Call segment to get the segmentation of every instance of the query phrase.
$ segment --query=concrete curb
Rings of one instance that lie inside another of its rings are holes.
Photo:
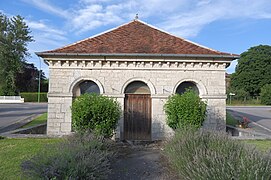
[[[259,136],[268,137],[266,138],[271,139],[271,129],[268,128],[254,121],[250,120],[249,124],[253,124],[253,125],[258,127],[266,131],[270,132],[270,134],[265,134],[266,132],[265,133],[257,132],[258,131],[254,129],[254,133],[253,131],[248,132],[244,129],[238,128],[228,125],[226,126],[228,127],[237,129],[237,131],[247,133],[254,134],[254,136]],[[240,121],[240,119],[241,121],[243,116],[238,113],[230,113],[234,111],[233,110],[227,109],[228,112],[236,119]],[[269,108],[271,107],[269,106],[258,106],[256,107],[254,106],[250,108],[264,107]],[[245,106],[238,106],[239,107],[244,107],[248,108]],[[234,106],[234,107],[238,107],[236,106]],[[228,105],[227,107],[229,107]]]
[[[11,131],[17,129],[30,122],[37,117],[43,114],[44,113],[40,113],[38,114],[33,114],[30,116],[26,118],[19,120],[16,122],[12,124],[5,127],[0,128],[0,135],[6,132]]]
[[[233,134],[237,134],[240,136],[232,136],[232,138],[237,139],[271,139],[271,136],[263,133],[257,132],[255,130],[249,129],[243,129],[228,125],[227,124],[227,128],[230,129],[231,129],[231,133]],[[234,131],[236,132],[233,132]]]

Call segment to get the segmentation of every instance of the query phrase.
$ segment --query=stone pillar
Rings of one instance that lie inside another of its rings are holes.
[[[64,135],[72,133],[71,132],[71,115],[72,95],[70,94],[56,94],[48,93],[48,114],[47,131],[47,135],[52,136]]]
[[[211,98],[211,97],[207,99],[202,99],[206,101],[207,101],[207,117],[205,121],[204,122],[203,126],[205,129],[218,130],[222,131],[226,131],[226,98],[225,96],[221,96],[219,97]]]
[[[115,96],[117,95],[113,96],[113,98],[117,98],[116,99],[119,103],[121,107],[121,116],[119,120],[118,121],[117,125],[113,139],[118,140],[123,140],[124,120],[124,95]]]
[[[152,140],[162,140],[167,138],[173,135],[174,133],[174,132],[166,123],[166,116],[164,110],[164,104],[166,103],[168,96],[166,95],[161,96],[153,95],[152,98]]]

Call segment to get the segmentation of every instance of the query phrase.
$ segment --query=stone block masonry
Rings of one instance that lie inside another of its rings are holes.
[[[92,58],[85,59],[79,58],[71,60],[64,57],[55,59],[51,58],[45,59],[48,61],[50,70],[50,81],[48,97],[49,102],[48,109],[48,120],[47,135],[63,135],[71,133],[71,106],[75,89],[79,83],[88,80],[95,82],[99,87],[101,94],[108,96],[115,97],[124,109],[125,88],[130,82],[137,81],[141,81],[147,84],[151,92],[151,100],[152,104],[151,113],[152,120],[151,133],[151,140],[157,140],[164,139],[172,135],[173,131],[166,125],[166,116],[163,107],[169,95],[176,93],[177,87],[183,82],[192,82],[197,86],[201,99],[207,102],[208,115],[204,123],[205,128],[220,130],[225,130],[226,107],[225,98],[226,100],[225,79],[225,68],[228,61],[219,60],[215,61],[211,59],[166,59],[144,58],[133,61],[126,59],[107,59],[106,61]],[[124,120],[122,116],[118,124],[115,137],[117,139],[123,139],[123,126]]]
[[[239,58],[239,55],[217,51],[178,37],[139,20],[135,19],[128,23],[115,28],[111,30],[60,48],[53,50],[36,53],[38,56],[42,57],[49,66],[50,74],[49,97],[49,104],[48,135],[61,135],[71,133],[71,114],[70,107],[72,103],[72,99],[81,94],[81,85],[92,84],[95,90],[91,91],[116,98],[120,103],[125,113],[120,119],[116,131],[115,139],[144,140],[158,140],[166,138],[172,135],[173,131],[166,125],[166,119],[163,107],[168,97],[177,92],[182,93],[187,86],[192,86],[199,94],[202,99],[207,102],[208,113],[206,121],[204,123],[204,127],[218,130],[225,130],[226,107],[225,104],[226,95],[225,86],[225,68],[230,64],[232,60]],[[145,94],[139,95],[141,91],[125,91],[126,87],[130,87],[137,84]]]

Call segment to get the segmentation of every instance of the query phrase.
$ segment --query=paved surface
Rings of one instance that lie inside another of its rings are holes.
[[[242,119],[242,117],[246,117],[253,122],[249,124],[249,126],[259,132],[271,135],[271,106],[228,106],[227,108],[228,112],[229,112],[235,117]]]
[[[0,104],[0,133],[4,133],[4,129],[6,129],[14,124],[24,120],[28,118],[33,117],[40,114],[47,112],[47,103],[23,103],[19,104]]]
[[[109,180],[160,180],[177,179],[175,173],[170,172],[167,168],[166,160],[162,157],[160,147],[156,144],[145,146],[119,146],[117,161],[112,164],[112,174],[109,175]]]

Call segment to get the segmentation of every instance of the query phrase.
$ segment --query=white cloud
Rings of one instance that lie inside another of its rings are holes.
[[[45,11],[64,18],[65,26],[69,31],[75,32],[78,34],[86,32],[90,30],[109,25],[117,25],[131,20],[135,17],[135,13],[139,13],[139,18],[147,21],[150,19],[159,27],[179,36],[188,37],[196,36],[206,25],[219,20],[228,19],[234,19],[238,18],[242,19],[254,19],[271,18],[271,0],[265,0],[250,1],[246,0],[173,0],[169,2],[168,0],[113,0],[80,0],[79,2],[70,5],[71,9],[64,9],[52,4],[53,1],[45,0],[22,0]]]
[[[69,22],[69,26],[74,28],[72,28],[72,30],[78,33],[82,33],[102,26],[113,24],[117,24],[123,22],[123,19],[115,12],[117,11],[123,9],[118,6],[114,5],[112,6],[108,6],[104,7],[103,5],[97,4],[88,4],[90,5],[85,5],[84,8],[77,10],[74,11],[72,20]]]
[[[271,6],[271,2],[267,1],[253,1],[248,5],[248,1],[241,0],[229,1],[224,0],[222,1],[206,1],[199,3],[194,7],[192,7],[189,11],[181,12],[178,14],[174,14],[163,22],[157,24],[164,29],[175,34],[185,37],[192,37],[197,35],[200,31],[203,28],[210,23],[220,20],[227,19],[240,19],[242,18],[247,20],[252,19],[271,18],[271,9],[265,8]]]
[[[66,33],[62,31],[53,28],[49,26],[42,22],[38,21],[39,22],[31,21],[27,20],[27,23],[30,28],[32,32],[31,36],[32,34],[35,41],[30,43],[28,46],[28,48],[32,58],[28,59],[29,63],[34,63],[36,67],[40,68],[39,67],[39,63],[40,59],[35,55],[35,52],[39,52],[47,50],[55,49],[56,48],[64,46],[62,45],[68,43],[68,39],[66,37]],[[48,77],[48,66],[44,64],[45,63],[41,60],[42,61],[41,66],[42,70],[44,71],[46,76]]]
[[[32,21],[26,20],[26,24],[28,25],[30,29],[36,31],[36,30],[48,33],[51,33],[53,35],[57,35],[62,36],[66,34],[65,32],[58,29],[53,28],[45,24],[44,22],[40,21]]]
[[[46,12],[48,12],[56,15],[61,17],[68,18],[69,18],[69,13],[65,10],[63,10],[63,9],[53,5],[48,2],[48,0],[21,0],[24,2],[34,6]]]
[[[218,21],[227,19],[228,20],[235,19],[242,20],[241,23],[245,23],[251,19],[271,19],[271,0],[181,0],[174,0],[170,1],[166,0],[92,0],[67,1],[72,4],[65,5],[66,8],[55,5],[54,0],[20,0],[57,17],[63,18],[63,21],[53,27],[49,26],[45,21],[28,21],[27,23],[33,32],[34,37],[36,41],[29,46],[31,51],[41,51],[63,46],[65,44],[69,43],[68,34],[71,33],[82,34],[88,31],[105,26],[116,26],[132,20],[138,12],[139,18],[171,33],[186,38],[196,37],[200,31],[209,24]],[[228,71],[233,71],[233,66],[229,66]]]
[[[28,20],[27,18],[26,22],[32,32],[31,33],[35,41],[29,44],[29,51],[32,53],[39,51],[42,51],[52,49],[63,46],[63,44],[65,44],[68,42],[67,33],[64,31],[54,28],[42,21],[38,21]]]
[[[170,2],[167,0],[151,0],[147,1],[143,0],[116,1],[104,0],[100,1],[94,0],[81,0],[81,5],[79,5],[79,9],[75,9],[72,15],[70,25],[74,26],[73,31],[80,33],[107,25],[115,25],[132,20],[135,16],[136,13],[139,13],[139,18],[148,21],[148,19],[152,19],[156,25],[172,33],[185,37],[191,37],[195,36],[207,25],[212,22],[225,19],[246,18],[246,19],[253,18],[271,18],[271,9],[269,9],[271,2],[267,0],[248,1],[246,0],[222,0],[218,1],[210,0],[174,0]],[[154,20],[158,18],[160,22]]]
[[[112,0],[80,0],[80,3],[90,4],[91,3],[95,3],[108,2]]]
[[[238,60],[235,60],[231,62],[230,66],[226,69],[227,73],[231,74],[235,72],[235,68],[238,63]]]

